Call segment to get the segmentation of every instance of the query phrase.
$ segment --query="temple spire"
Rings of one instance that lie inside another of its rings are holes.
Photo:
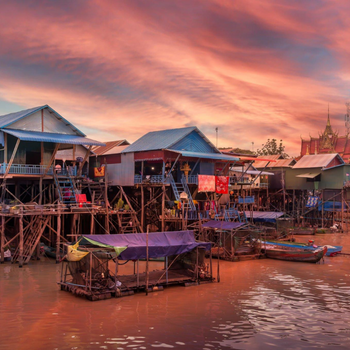
[[[328,103],[328,115],[326,127],[324,133],[326,135],[333,135],[333,132],[330,121],[329,105]]]

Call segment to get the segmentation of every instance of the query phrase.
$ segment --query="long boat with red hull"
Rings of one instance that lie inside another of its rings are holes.
[[[266,246],[263,250],[267,258],[282,260],[288,261],[303,262],[316,263],[322,259],[326,255],[327,247],[325,246],[314,250],[300,249],[292,248],[294,249],[279,248]]]

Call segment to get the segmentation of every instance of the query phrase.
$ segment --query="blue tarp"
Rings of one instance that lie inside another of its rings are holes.
[[[284,215],[284,213],[282,212],[269,212],[257,211],[253,211],[252,214],[254,223],[255,222],[266,222],[275,223],[277,218],[278,218]],[[248,220],[251,216],[251,212],[249,211],[245,211],[245,214]]]
[[[225,230],[231,230],[236,229],[244,225],[245,225],[245,223],[237,222],[232,222],[220,221],[212,220],[202,224],[202,227],[205,228],[213,228]]]
[[[323,203],[324,212],[325,211],[341,211],[342,207],[342,203],[338,201],[327,201]],[[322,203],[323,202],[319,201],[318,206],[318,210],[321,211],[322,211]]]
[[[155,232],[149,233],[148,240],[149,258],[157,258],[186,253],[189,252],[198,247],[204,248],[207,250],[211,250],[211,243],[203,242],[198,242],[195,240],[193,231],[170,231],[168,232]],[[138,233],[136,234],[123,234],[101,235],[84,235],[82,240],[80,241],[80,245],[89,244],[84,238],[85,237],[92,241],[112,247],[128,247],[117,257],[122,260],[129,260],[146,259],[146,233]]]

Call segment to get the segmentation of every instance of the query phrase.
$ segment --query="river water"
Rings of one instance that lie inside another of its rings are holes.
[[[221,282],[189,287],[169,287],[161,291],[146,295],[142,293],[122,298],[91,302],[60,290],[56,283],[60,277],[60,265],[47,258],[39,262],[32,262],[21,269],[9,263],[0,265],[0,349],[194,349],[350,349],[350,254],[326,258],[322,264],[295,263],[266,259],[236,262],[220,261]],[[350,253],[350,234],[325,234],[311,237],[317,244],[343,245],[343,253]],[[298,241],[307,241],[310,237],[299,236]],[[214,272],[217,263],[214,259]]]

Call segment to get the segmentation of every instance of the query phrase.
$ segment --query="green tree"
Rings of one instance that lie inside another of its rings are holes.
[[[266,143],[261,146],[263,146],[262,148],[257,150],[256,154],[260,156],[273,155],[281,155],[285,158],[286,158],[290,157],[285,152],[285,147],[282,140],[280,140],[278,144],[276,139],[268,139]]]

